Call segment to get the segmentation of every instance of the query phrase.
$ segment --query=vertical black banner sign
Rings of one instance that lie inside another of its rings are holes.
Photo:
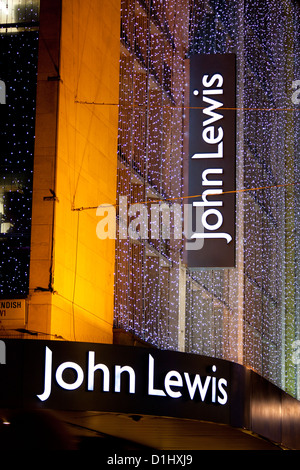
[[[192,229],[191,241],[186,246],[186,259],[188,267],[195,269],[203,267],[210,268],[223,268],[235,266],[235,185],[236,137],[236,62],[234,54],[210,54],[193,56],[190,60],[190,101],[189,124],[189,154],[188,191],[191,223]],[[194,249],[192,245],[193,239],[195,244]]]

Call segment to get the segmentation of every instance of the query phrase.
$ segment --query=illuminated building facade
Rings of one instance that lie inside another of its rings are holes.
[[[189,3],[182,0],[175,8],[172,2],[133,2],[129,0],[122,2],[121,31],[120,90],[119,135],[118,155],[119,163],[117,197],[126,196],[129,205],[142,202],[150,215],[152,204],[160,209],[165,200],[168,206],[173,202],[182,207],[184,150],[183,145],[184,130],[183,121],[184,94],[186,85],[185,68],[185,56],[188,39]],[[116,256],[115,309],[115,325],[158,347],[170,349],[184,349],[184,326],[180,326],[180,321],[184,321],[185,271],[182,265],[182,242],[175,239],[171,229],[169,237],[162,238],[162,221],[158,218],[154,221],[149,218],[146,236],[133,240],[117,238]]]
[[[299,336],[299,187],[299,90],[300,68],[299,31],[299,3],[291,0],[268,2],[208,0],[9,0],[0,4],[0,90],[1,108],[0,265],[1,337],[25,341],[31,339],[111,345],[148,346],[150,350],[182,353],[241,365],[295,398],[299,398],[299,376],[296,353]],[[236,183],[233,189],[236,201],[235,266],[191,269],[186,266],[185,252],[186,242],[182,232],[185,206],[191,202],[187,192],[189,121],[190,67],[191,57],[198,55],[234,54],[236,62],[236,107],[230,111],[236,115]],[[87,428],[113,434],[120,428],[119,418],[112,414],[97,423],[91,407],[91,417],[72,418]],[[211,428],[194,429],[194,423],[176,422],[183,445],[188,445],[191,428],[197,437],[192,448],[209,446],[208,441],[199,442],[199,434],[214,432]],[[125,425],[122,437],[131,435],[140,443],[143,422],[138,429]],[[250,429],[277,443],[285,440],[269,433],[259,424]],[[161,395],[177,396],[169,383]],[[145,437],[144,444],[154,443],[156,430]],[[76,355],[72,368],[81,373]],[[298,448],[297,432],[291,447]],[[61,372],[59,382],[67,389]],[[224,436],[224,447],[232,445]],[[298,417],[299,410],[295,404],[294,416]],[[189,381],[193,371],[184,375]],[[283,404],[279,416],[284,417]]]
[[[185,270],[182,260],[183,245],[171,239],[157,242],[131,243],[121,240],[117,245],[115,299],[115,319],[116,325],[157,346],[227,359],[247,365],[295,396],[299,394],[297,368],[292,359],[293,349],[299,336],[299,284],[298,280],[299,252],[297,233],[299,221],[299,188],[294,183],[299,180],[299,106],[291,100],[299,71],[299,4],[295,2],[228,2],[223,1],[165,2],[139,2],[127,0],[122,3],[120,88],[118,196],[125,195],[130,203],[149,201],[185,202],[186,152],[184,134],[184,122],[188,114],[187,93],[189,58],[197,54],[235,54],[237,63],[236,128],[236,268]]]

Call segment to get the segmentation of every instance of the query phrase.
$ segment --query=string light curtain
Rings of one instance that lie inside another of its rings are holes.
[[[238,79],[237,96],[242,109],[237,111],[237,168],[241,178],[237,188],[250,190],[236,197],[243,198],[243,211],[237,219],[238,257],[242,250],[243,264],[243,298],[242,313],[238,311],[237,285],[240,281],[236,270],[203,272],[191,275],[190,287],[187,291],[188,303],[188,350],[236,361],[238,357],[237,328],[238,317],[242,314],[243,328],[242,335],[243,363],[294,395],[298,395],[298,370],[292,360],[293,344],[299,337],[299,283],[297,273],[299,269],[299,244],[297,237],[299,222],[299,187],[293,184],[299,180],[299,110],[292,105],[292,83],[299,73],[299,4],[287,1],[263,2],[256,1],[232,2],[214,0],[210,2],[194,2],[192,28],[191,53],[212,53],[233,52],[237,54]],[[253,191],[259,187],[267,189]]]
[[[6,92],[6,104],[1,109],[0,186],[0,292],[1,298],[25,298],[28,292],[30,253],[30,235],[33,161],[35,126],[35,104],[38,46],[38,32],[39,6],[37,1],[22,1],[11,0],[0,2],[0,78],[5,84]]]
[[[156,191],[160,199],[183,196],[183,131],[184,109],[178,109],[184,103],[184,59],[193,54],[231,52],[237,54],[237,103],[241,106],[237,111],[237,190],[250,190],[237,195],[237,229],[237,255],[241,268],[186,272],[184,290],[185,351],[242,362],[292,394],[298,396],[298,370],[292,359],[292,346],[299,336],[299,186],[293,183],[299,181],[299,109],[291,103],[292,82],[299,77],[299,3],[287,0],[274,2],[209,0],[175,1],[152,1],[123,0],[121,27],[119,162],[117,205],[120,195],[126,195],[129,203],[152,200]],[[116,267],[115,324],[160,347],[178,349],[181,282],[180,277],[181,243],[161,240],[135,243],[128,240],[117,240]],[[253,191],[261,186],[267,189]]]

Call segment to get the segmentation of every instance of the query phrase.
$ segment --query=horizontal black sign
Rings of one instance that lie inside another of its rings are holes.
[[[239,390],[237,382],[240,378],[241,367],[226,361],[190,354],[152,349],[87,343],[30,340],[1,340],[0,345],[0,408],[7,408],[24,406],[58,410],[119,412],[201,419],[229,424],[238,417],[241,402],[238,397],[244,386]]]
[[[192,233],[188,237],[192,239],[186,246],[186,260],[189,268],[213,267],[235,267],[235,194],[236,112],[235,54],[212,54],[210,55],[196,55],[190,58],[190,101],[189,124],[189,156],[188,193],[191,209],[189,214]]]

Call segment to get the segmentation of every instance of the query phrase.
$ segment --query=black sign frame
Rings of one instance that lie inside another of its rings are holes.
[[[235,191],[236,185],[236,54],[200,54],[191,57],[189,61],[190,77],[189,109],[188,170],[187,181],[189,204],[190,210],[189,214],[193,235],[186,245],[185,254],[185,261],[189,269],[208,268],[231,268],[236,266],[236,196]],[[193,242],[198,244],[198,249],[192,247]],[[200,229],[197,218],[201,218]]]

